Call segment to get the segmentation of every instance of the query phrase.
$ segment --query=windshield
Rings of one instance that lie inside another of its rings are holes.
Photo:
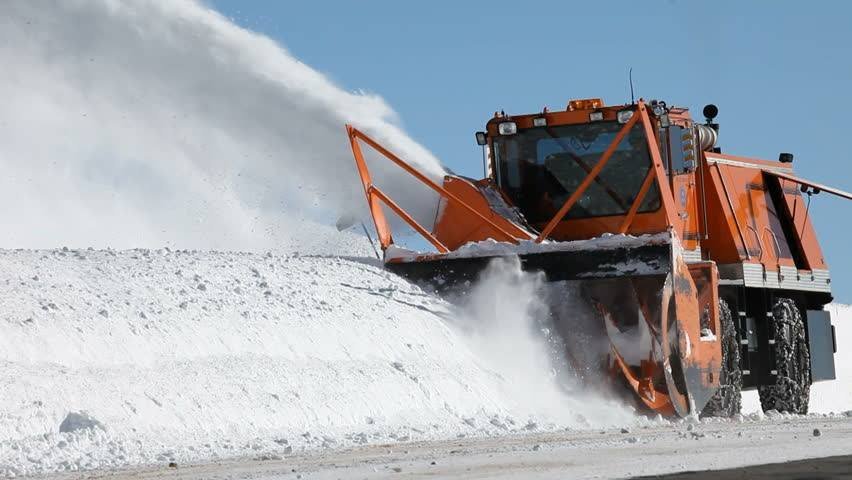
[[[549,220],[572,194],[601,157],[622,127],[616,121],[585,124],[535,128],[522,131],[515,135],[494,138],[494,152],[497,165],[498,183],[525,215],[528,221],[535,223]],[[627,214],[652,163],[641,124],[637,123],[623,139],[604,168],[566,215],[566,219]],[[660,205],[659,191],[655,182],[643,200],[638,212],[650,212],[658,209]]]

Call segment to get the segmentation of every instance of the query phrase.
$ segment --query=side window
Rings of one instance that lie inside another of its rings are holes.
[[[517,160],[517,142],[507,139],[494,142],[495,158],[499,159],[498,172],[502,173],[505,177],[500,179],[500,184],[505,188],[517,189],[521,188],[520,164]]]

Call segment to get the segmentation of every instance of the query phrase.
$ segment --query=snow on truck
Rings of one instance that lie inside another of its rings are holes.
[[[600,99],[570,100],[566,109],[513,116],[498,112],[475,137],[483,149],[486,177],[479,181],[447,173],[440,185],[349,124],[348,135],[387,268],[413,280],[430,282],[443,290],[475,279],[495,257],[517,256],[524,270],[543,272],[558,305],[560,290],[578,292],[595,317],[596,328],[582,327],[574,315],[551,308],[569,358],[580,371],[596,360],[577,352],[602,343],[598,353],[605,376],[643,410],[668,416],[708,415],[729,416],[740,412],[740,390],[757,388],[763,410],[807,414],[811,382],[834,379],[835,335],[828,312],[823,307],[832,300],[829,270],[808,214],[810,196],[824,192],[851,199],[851,194],[794,176],[792,154],[782,153],[775,162],[723,154],[718,146],[717,107],[704,107],[705,123],[693,122],[687,109],[652,100],[607,108]],[[423,226],[372,180],[361,145],[367,145],[433,190],[440,198],[433,225]],[[436,247],[434,253],[407,252],[395,246],[383,204]]]

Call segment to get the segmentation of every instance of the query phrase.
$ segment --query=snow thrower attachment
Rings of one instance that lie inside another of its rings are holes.
[[[705,108],[706,124],[693,123],[687,110],[656,101],[606,108],[600,99],[572,100],[566,110],[516,116],[496,114],[476,140],[484,149],[486,176],[482,181],[446,174],[440,185],[355,128],[347,125],[350,143],[388,269],[417,281],[427,281],[440,291],[465,288],[497,257],[518,257],[524,270],[543,272],[551,286],[575,285],[599,320],[599,334],[608,338],[605,363],[615,383],[626,386],[633,400],[646,411],[679,416],[702,414],[729,415],[738,412],[740,388],[758,387],[766,406],[780,410],[801,410],[801,398],[813,379],[833,378],[833,351],[825,348],[827,334],[833,342],[830,320],[821,307],[830,301],[828,273],[800,195],[825,191],[850,198],[847,193],[792,177],[788,153],[778,163],[722,155],[717,146],[716,108]],[[420,224],[373,181],[360,144],[364,143],[438,194],[434,223]],[[395,245],[383,203],[436,248],[436,253],[412,252]],[[569,315],[560,319],[559,331],[569,347],[576,330]],[[819,356],[820,371],[790,355],[791,349]],[[795,343],[795,332],[806,332],[811,344]],[[796,310],[778,310],[782,302]]]

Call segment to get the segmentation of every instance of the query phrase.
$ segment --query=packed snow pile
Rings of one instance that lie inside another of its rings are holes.
[[[627,424],[636,420],[630,412],[602,398],[544,388],[550,365],[530,332],[516,326],[527,314],[522,299],[508,314],[516,324],[510,332],[501,331],[508,318],[478,308],[475,300],[461,312],[367,260],[289,255],[175,251],[165,250],[84,250],[0,251],[0,329],[0,476],[64,470],[104,468],[134,464],[180,462],[238,456],[282,456],[302,449],[559,428]],[[480,315],[474,342],[470,342],[445,320]],[[505,362],[497,365],[476,346],[486,345]],[[508,356],[519,356],[514,371],[502,371]],[[494,275],[487,288],[500,288],[500,275]],[[525,280],[516,273],[509,278],[515,288]],[[522,287],[518,296],[534,293]]]

